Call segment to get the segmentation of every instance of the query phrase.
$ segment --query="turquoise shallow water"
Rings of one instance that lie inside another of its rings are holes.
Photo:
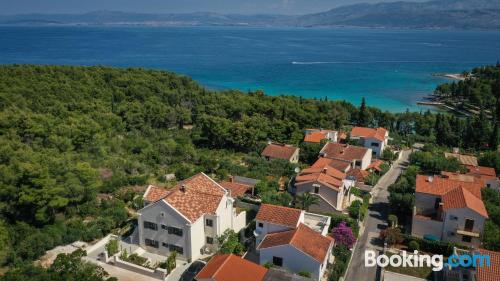
[[[371,29],[294,29],[227,27],[130,28],[118,27],[0,27],[0,63],[70,64],[75,65],[108,65],[122,67],[142,67],[169,70],[191,76],[207,87],[217,89],[237,88],[243,91],[261,89],[272,95],[287,94],[311,97],[346,100],[358,104],[363,96],[367,98],[368,104],[392,111],[419,110],[416,102],[433,91],[436,85],[449,80],[430,75],[437,72],[460,72],[482,64],[492,64],[500,59],[500,31],[393,30]]]

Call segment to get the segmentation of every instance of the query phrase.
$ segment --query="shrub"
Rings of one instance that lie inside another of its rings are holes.
[[[112,239],[106,244],[105,248],[108,253],[109,256],[112,256],[119,252],[119,245],[118,240],[114,239]]]
[[[298,275],[304,277],[309,278],[311,277],[311,273],[307,271],[302,271],[298,273]]]
[[[347,226],[346,222],[343,222],[339,224],[339,226],[334,228],[333,231],[333,235],[337,244],[337,245],[341,245],[345,246],[349,249],[352,248],[356,240],[354,236],[351,228]]]
[[[420,245],[417,241],[413,240],[414,241],[410,241],[408,245],[408,249],[412,252],[416,250],[418,251],[420,249]]]
[[[390,246],[401,243],[404,241],[404,238],[402,234],[401,235],[401,230],[398,228],[389,228],[384,230],[380,233],[381,239],[382,237],[389,246]]]
[[[397,227],[398,223],[398,217],[396,215],[392,214],[390,215],[389,215],[388,219],[392,228]]]

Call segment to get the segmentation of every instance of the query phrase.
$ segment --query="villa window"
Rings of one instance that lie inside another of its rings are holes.
[[[474,226],[474,220],[470,219],[466,219],[465,221],[465,225],[464,229],[467,231],[472,231]]]
[[[144,224],[144,228],[149,229],[156,230],[154,231],[158,230],[158,225],[155,223],[147,221],[144,221],[143,226]]]
[[[314,193],[318,194],[319,192],[319,186],[314,186]]]
[[[168,227],[168,234],[171,234],[179,236],[183,236],[183,229],[178,228],[174,227]]]
[[[462,238],[463,243],[464,242],[466,242],[470,243],[472,241],[472,237],[470,236],[466,236],[465,234]]]
[[[206,226],[211,227],[213,227],[213,220],[211,219],[206,219]]]
[[[165,242],[162,242],[162,246],[166,248],[169,248],[169,244]]]
[[[145,239],[145,245],[151,247],[158,248],[159,246],[159,242],[154,240],[149,239]]]
[[[373,147],[379,147],[379,143],[372,142],[371,145]]]
[[[259,222],[258,225],[259,228],[263,228],[263,223]]]
[[[283,265],[283,259],[284,258],[280,257],[273,256],[273,264],[276,266],[282,267]]]
[[[178,246],[174,245],[169,245],[169,251],[172,252],[174,251],[177,252],[177,253],[182,255],[183,253],[183,247]]]
[[[162,224],[161,227],[163,230],[167,230],[169,228],[167,226]]]
[[[209,244],[213,244],[214,243],[214,239],[211,237],[206,237],[206,243]]]

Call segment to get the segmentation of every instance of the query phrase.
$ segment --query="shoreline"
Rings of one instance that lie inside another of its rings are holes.
[[[467,77],[466,75],[459,73],[433,73],[432,76],[438,77],[442,77],[450,79],[462,81],[466,79]]]

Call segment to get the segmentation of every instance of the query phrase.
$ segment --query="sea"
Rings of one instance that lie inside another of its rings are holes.
[[[171,71],[189,76],[208,88],[217,90],[238,89],[245,92],[260,89],[271,95],[292,95],[312,98],[348,101],[358,105],[365,96],[368,105],[394,112],[427,110],[416,103],[433,92],[438,84],[453,81],[446,78],[432,75],[436,73],[459,73],[480,65],[495,64],[500,58],[500,31],[427,30],[346,28],[265,28],[243,27],[99,27],[77,26],[2,26],[0,30],[0,64],[102,65],[120,67],[140,67]]]

